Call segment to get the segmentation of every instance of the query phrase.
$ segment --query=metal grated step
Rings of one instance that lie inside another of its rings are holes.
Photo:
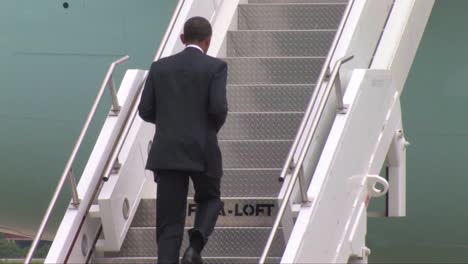
[[[313,84],[317,79],[324,62],[324,58],[306,57],[302,57],[300,58],[227,58],[223,59],[229,64],[228,73],[228,84],[250,85],[253,84]]]
[[[246,169],[243,168],[239,169],[224,169],[221,184],[221,195],[224,197],[236,198],[251,197],[277,197],[281,188],[282,184],[277,180],[281,171],[280,169]],[[190,185],[188,197],[193,197],[194,193],[193,187]]]
[[[280,174],[280,169],[263,169],[259,170],[251,169],[225,169],[222,181],[221,190],[223,196],[228,197],[277,197],[282,185],[278,180],[277,180]]]
[[[316,29],[323,30],[336,30],[338,27],[346,6],[343,2],[337,4],[276,4],[272,5],[262,4],[247,4],[239,5],[238,12],[238,30],[312,30]]]
[[[210,238],[203,252],[203,257],[234,258],[241,256],[246,257],[259,257],[269,235],[271,228],[247,228],[237,227],[235,228],[216,228]],[[156,232],[155,228],[130,228],[123,244],[120,252],[108,252],[104,253],[104,257],[156,257],[157,253],[156,240],[155,242]],[[285,245],[281,229],[279,230],[272,247],[270,257],[281,257]],[[185,232],[183,244],[181,248],[181,255],[188,244],[188,239]]]
[[[335,34],[335,30],[323,31],[310,30],[300,31],[250,31],[232,31],[228,33],[227,40],[227,56],[230,57],[312,57],[325,57],[327,54]]]
[[[96,257],[98,258],[94,258],[93,263],[102,264],[153,264],[157,263],[157,257],[120,257],[106,258],[102,258]],[[204,257],[202,261],[206,264],[249,264],[258,263],[259,258],[249,257],[231,257],[227,258],[217,257]],[[275,258],[267,258],[266,263],[277,264],[275,263],[280,263],[281,258],[277,257]]]
[[[312,85],[229,85],[227,88],[229,110],[232,112],[303,112],[306,108],[308,100],[312,94],[314,86]]]
[[[277,198],[222,198],[224,203],[224,207],[219,216],[217,224],[217,227],[271,227],[274,221],[274,217],[277,212]],[[132,227],[155,227],[156,219],[156,199],[146,199],[141,201],[136,214],[132,223]],[[193,226],[196,205],[193,198],[189,198],[187,203],[186,226]]]
[[[221,140],[293,140],[295,131],[297,130],[303,117],[303,112],[295,112],[291,113],[229,113],[225,124],[217,137]]]
[[[281,168],[281,164],[283,164],[285,160],[290,147],[292,143],[292,140],[264,141],[240,141],[220,140],[219,144],[221,151],[223,154],[223,163],[224,169],[242,168],[243,169],[249,168],[266,169],[276,169]]]

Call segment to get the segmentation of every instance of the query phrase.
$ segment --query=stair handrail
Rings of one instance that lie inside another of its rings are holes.
[[[288,174],[292,170],[290,182],[289,181],[272,229],[258,264],[264,264],[268,255],[270,249],[293,191],[297,179],[299,178],[299,186],[303,204],[308,206],[311,203],[308,198],[306,192],[306,188],[303,177],[299,177],[303,163],[310,146],[311,141],[317,130],[319,122],[332,89],[335,86],[338,99],[338,111],[343,112],[347,109],[343,104],[341,86],[338,81],[335,85],[341,65],[351,60],[354,56],[348,56],[336,61],[335,65],[330,75],[330,67],[334,55],[355,1],[356,0],[350,0],[346,8],[322,69],[310,100],[292,146],[290,150],[278,180],[282,183]],[[321,98],[317,113],[313,117],[311,129],[308,131],[306,140],[300,152],[297,162],[293,162],[295,154],[298,150],[299,143],[304,136],[305,129],[311,118],[314,106],[316,105],[318,96],[323,93],[324,94]],[[328,81],[328,84],[323,91],[322,87],[325,81]]]
[[[92,122],[95,118],[97,111],[107,87],[109,87],[112,103],[110,115],[115,116],[119,114],[121,107],[118,101],[117,94],[113,77],[114,71],[117,66],[129,60],[130,57],[127,55],[111,63],[106,74],[83,127],[76,142],[57,186],[35,237],[28,252],[25,263],[30,263],[34,253],[43,234],[60,195],[67,179],[68,178],[70,185],[72,200],[71,204],[72,208],[76,208],[80,205],[80,201],[78,195],[76,180],[73,171],[73,166]]]
[[[111,93],[112,101],[111,116],[115,116],[119,114],[121,108],[118,102],[117,95],[114,82],[112,78],[116,66],[128,60],[130,56],[125,56],[111,64],[106,75],[83,128],[73,150],[69,160],[66,165],[64,172],[55,191],[39,229],[31,245],[24,263],[30,264],[35,251],[44,232],[53,210],[62,191],[65,182],[68,176],[70,181],[72,194],[72,200],[71,204],[73,209],[77,209],[80,204],[75,177],[74,178],[72,167],[77,155],[96,113],[106,87],[109,86]],[[137,89],[136,94],[131,103],[130,110],[125,118],[124,125],[120,130],[117,138],[114,142],[112,150],[107,159],[106,165],[103,171],[102,177],[95,189],[99,189],[100,185],[108,179],[107,175],[110,175],[127,136],[138,112],[138,102],[142,91],[143,85],[146,80],[147,74]],[[179,0],[156,54],[153,61],[160,59],[169,39],[171,33],[175,26],[176,21],[186,0]],[[86,205],[89,211],[90,205]],[[80,232],[81,226],[76,232]]]

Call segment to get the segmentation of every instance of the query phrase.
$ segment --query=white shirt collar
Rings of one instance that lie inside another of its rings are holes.
[[[203,49],[197,45],[194,44],[190,44],[186,46],[187,48],[191,47],[195,48],[199,50],[203,53],[204,53]]]

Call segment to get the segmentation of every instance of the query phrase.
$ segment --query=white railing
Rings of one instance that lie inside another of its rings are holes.
[[[76,143],[67,162],[63,173],[56,188],[39,228],[30,248],[25,260],[25,263],[30,263],[50,219],[68,177],[69,180],[72,197],[71,205],[76,208],[80,205],[75,177],[73,171],[73,167],[77,156],[82,146],[84,140],[89,130],[90,126],[96,115],[97,111],[107,87],[109,87],[112,100],[112,106],[110,114],[112,116],[116,116],[119,114],[121,107],[118,101],[117,94],[113,78],[114,71],[117,65],[119,65],[125,62],[129,59],[129,56],[125,56],[118,60],[113,62],[110,66],[105,77],[90,111]]]
[[[378,175],[388,154],[390,145],[394,145],[394,151],[398,151],[401,159],[404,155],[405,141],[401,129],[399,98],[406,79],[434,1],[416,0],[396,0],[377,50],[371,69],[355,69],[350,76],[344,98],[344,103],[350,105],[348,114],[337,116],[333,124],[307,193],[312,201],[311,206],[300,211],[281,262],[286,263],[343,263],[355,261],[362,263],[367,261],[369,250],[365,245],[365,237],[367,230],[367,215],[366,208],[370,198],[383,195],[390,186],[389,193],[395,187]],[[404,214],[404,193],[397,188],[396,196],[395,214]],[[375,17],[386,18],[384,14],[374,12],[368,19],[373,22]],[[401,162],[399,172],[403,174],[405,162]],[[354,54],[363,53],[366,46],[361,46],[361,50]],[[382,191],[375,187],[377,183],[383,186]]]

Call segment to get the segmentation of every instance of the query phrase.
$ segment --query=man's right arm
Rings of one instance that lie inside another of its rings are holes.
[[[153,87],[154,83],[152,79],[152,76],[153,68],[152,66],[150,71],[149,71],[141,97],[140,102],[138,109],[139,111],[139,115],[144,121],[149,122],[154,124],[156,120],[156,108],[155,101],[156,103],[155,96],[155,90],[154,92],[155,87]]]
[[[218,133],[225,122],[227,116],[228,110],[228,106],[226,94],[227,72],[227,64],[224,62],[218,66],[216,70],[210,86],[209,95],[209,115],[215,125],[217,131]]]

